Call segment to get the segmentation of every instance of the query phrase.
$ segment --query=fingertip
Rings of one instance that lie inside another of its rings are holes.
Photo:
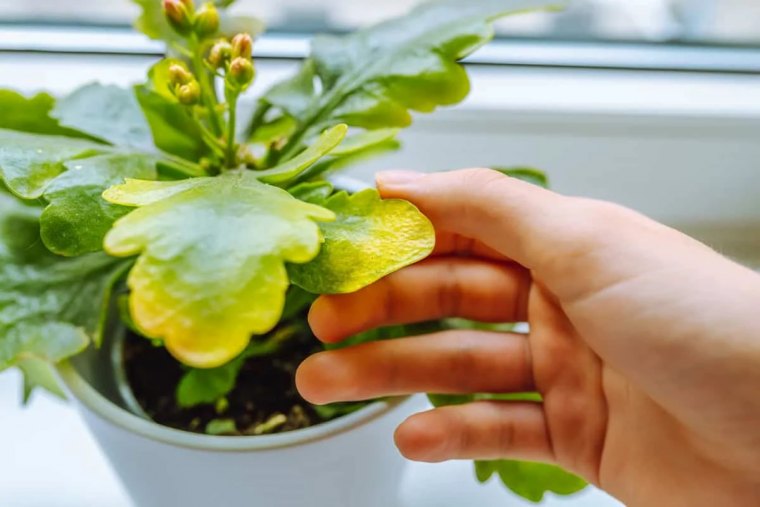
[[[389,170],[376,173],[376,182],[379,187],[387,188],[402,187],[415,184],[417,182],[425,176],[425,174],[420,172],[404,170]]]
[[[394,440],[397,447],[404,457],[413,461],[433,463],[443,462],[447,459],[446,452],[449,435],[441,425],[436,423],[430,416],[433,411],[429,411],[414,415],[405,420],[396,430],[394,434]]]
[[[308,316],[308,322],[314,335],[321,341],[325,343],[335,343],[341,340],[338,332],[340,323],[340,313],[337,306],[337,302],[333,296],[320,296],[311,306]]]
[[[345,389],[353,385],[352,372],[329,352],[320,352],[309,357],[298,367],[295,377],[295,382],[297,390],[306,401],[318,405],[322,405],[334,402],[345,401]]]

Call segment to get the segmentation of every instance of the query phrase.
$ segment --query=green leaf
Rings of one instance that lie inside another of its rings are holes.
[[[538,169],[526,167],[502,168],[495,167],[493,169],[507,176],[515,178],[545,188],[549,188],[549,181],[546,173]]]
[[[561,495],[569,495],[579,492],[587,487],[587,483],[582,479],[556,466],[538,463],[508,460],[486,461],[475,461],[476,476],[480,482],[487,482],[494,474],[498,475],[505,486],[518,495],[526,499],[537,503],[542,501],[547,492],[552,492]]]
[[[326,209],[297,200],[284,190],[260,183],[250,171],[232,172],[213,178],[198,178],[176,182],[159,182],[130,180],[105,192],[105,199],[115,204],[139,207],[116,223],[105,239],[106,251],[117,256],[141,255],[127,280],[131,289],[130,312],[136,323],[146,335],[163,340],[168,350],[187,365],[204,368],[220,366],[241,353],[248,343],[252,334],[264,334],[273,328],[280,319],[289,282],[284,263],[303,263],[312,260],[320,249],[321,235],[316,221],[334,220],[334,214]]]
[[[68,259],[56,256],[47,251],[39,240],[38,208],[25,206],[8,194],[0,194],[0,371],[13,366],[19,366],[25,374],[25,392],[26,398],[37,384],[57,392],[46,364],[58,362],[79,352],[92,340],[99,344],[103,332],[105,311],[114,285],[130,263],[98,254]]]
[[[238,433],[235,420],[233,419],[216,419],[209,421],[204,432],[209,435],[234,435]]]
[[[438,407],[453,405],[460,405],[478,401],[522,401],[541,402],[542,398],[539,393],[529,392],[527,393],[509,393],[489,394],[483,393],[460,395],[438,394],[428,394],[428,398],[433,406]],[[450,329],[449,325],[443,327]]]
[[[431,113],[437,106],[457,104],[469,93],[469,83],[465,70],[457,62],[489,41],[494,36],[493,21],[505,15],[535,9],[553,8],[560,2],[547,0],[438,0],[424,3],[405,16],[344,36],[321,36],[314,39],[311,56],[294,78],[273,88],[261,100],[278,106],[299,121],[307,139],[309,129],[326,127],[338,122],[371,129],[408,126],[411,122],[410,110]],[[310,84],[310,77],[318,78],[321,86]]]
[[[332,156],[337,157],[352,155],[370,149],[394,139],[400,131],[400,129],[392,128],[382,129],[367,131],[345,138],[341,144],[329,154]]]
[[[348,128],[345,124],[339,124],[324,132],[316,142],[296,157],[272,169],[255,173],[262,182],[272,184],[283,184],[296,177],[302,172],[339,145],[346,135]]]
[[[367,131],[349,137],[326,157],[304,171],[295,181],[296,183],[315,180],[324,179],[325,174],[334,172],[387,152],[397,150],[401,144],[394,138],[399,129],[381,129]]]
[[[140,154],[110,154],[63,163],[68,170],[53,180],[45,190],[44,197],[50,204],[41,215],[41,237],[47,247],[58,255],[73,256],[102,250],[103,239],[116,220],[128,213],[131,209],[112,204],[102,199],[101,195],[105,190],[113,185],[124,182],[125,178],[156,179],[156,158],[150,155]]]
[[[315,90],[314,81],[316,77],[316,71],[313,59],[306,59],[295,76],[289,79],[276,84],[271,88],[267,92],[261,100],[266,103],[277,107],[288,113],[292,118],[301,118],[308,114],[308,112],[315,104],[317,98]]]
[[[150,128],[135,97],[134,90],[111,85],[104,85],[97,83],[91,83],[76,90],[71,94],[59,101],[52,113],[63,126],[70,127],[112,144],[149,151],[154,149]]]
[[[64,162],[94,155],[104,150],[104,146],[90,141],[65,137],[33,134],[0,129],[0,175],[9,189],[15,194],[25,199],[35,199],[41,196],[49,183],[65,170]]]
[[[292,135],[297,127],[295,120],[289,116],[282,116],[257,128],[251,135],[249,141],[252,143],[258,143],[268,145],[282,141]]]
[[[208,149],[204,141],[199,127],[192,117],[187,108],[144,85],[137,85],[135,89],[136,96],[151,130],[155,146],[164,151],[192,161],[197,161],[208,153]]]
[[[45,93],[41,93],[29,98],[10,90],[0,90],[0,129],[8,129],[32,133],[67,136],[72,137],[89,137],[80,132],[60,126],[57,120],[49,115],[55,104],[55,98]]]
[[[390,199],[382,200],[376,190],[368,189],[352,195],[340,191],[324,201],[315,198],[315,202],[336,213],[337,221],[320,224],[326,241],[316,259],[306,264],[288,266],[292,282],[311,292],[320,294],[354,292],[397,270],[425,258],[432,252],[435,242],[435,232],[429,220],[407,201]]]
[[[242,355],[227,364],[216,368],[208,369],[192,369],[183,376],[178,385],[176,395],[177,402],[181,408],[190,408],[204,404],[212,404],[232,391],[235,386],[238,375],[245,362],[246,358]]]
[[[23,404],[28,403],[34,390],[39,387],[62,399],[66,399],[66,395],[59,381],[52,362],[34,358],[31,358],[19,361],[16,365],[23,375]]]

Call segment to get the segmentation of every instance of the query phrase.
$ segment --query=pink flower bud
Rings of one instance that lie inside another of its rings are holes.
[[[163,10],[168,21],[174,30],[181,35],[185,36],[189,34],[193,27],[193,23],[191,11],[186,4],[188,1],[192,7],[192,0],[163,0]]]
[[[168,70],[168,74],[171,85],[185,85],[189,83],[194,80],[194,76],[183,66],[179,64],[171,64]]]
[[[218,69],[224,67],[231,57],[232,51],[232,46],[225,40],[221,40],[216,42],[210,51],[207,59],[211,66]]]
[[[232,57],[236,58],[240,57],[246,59],[251,59],[252,55],[252,37],[248,34],[242,33],[236,35],[232,40]]]

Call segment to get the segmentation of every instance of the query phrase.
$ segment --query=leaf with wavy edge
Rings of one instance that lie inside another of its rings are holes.
[[[284,263],[302,263],[310,261],[318,254],[322,239],[317,222],[334,220],[334,214],[326,209],[297,200],[284,190],[261,183],[250,171],[228,173],[214,178],[198,178],[176,182],[159,182],[130,180],[105,192],[103,197],[114,204],[139,207],[116,223],[105,239],[106,252],[118,256],[140,255],[128,279],[130,290],[130,312],[135,322],[146,335],[163,340],[167,349],[182,362],[195,367],[210,368],[224,364],[242,352],[253,334],[263,334],[272,329],[280,319],[289,282]]]
[[[345,192],[339,192],[326,199],[322,197],[332,189],[328,183],[311,183],[291,189],[295,196],[323,206],[336,213],[337,221],[320,224],[325,242],[318,256],[309,263],[288,266],[292,282],[310,292],[321,294],[354,292],[397,270],[427,257],[433,250],[435,243],[435,232],[431,223],[415,206],[406,201],[394,199],[382,200],[376,190],[369,189],[350,195]]]

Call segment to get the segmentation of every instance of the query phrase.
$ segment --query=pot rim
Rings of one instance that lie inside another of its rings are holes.
[[[379,418],[407,401],[409,397],[396,398],[384,401],[375,402],[357,411],[330,421],[307,428],[278,434],[254,436],[222,436],[204,435],[171,428],[137,416],[111,402],[88,383],[68,360],[57,365],[58,374],[72,396],[76,398],[83,406],[103,420],[123,429],[149,439],[174,446],[206,451],[237,452],[259,451],[298,446],[324,439],[346,432],[369,423]]]

